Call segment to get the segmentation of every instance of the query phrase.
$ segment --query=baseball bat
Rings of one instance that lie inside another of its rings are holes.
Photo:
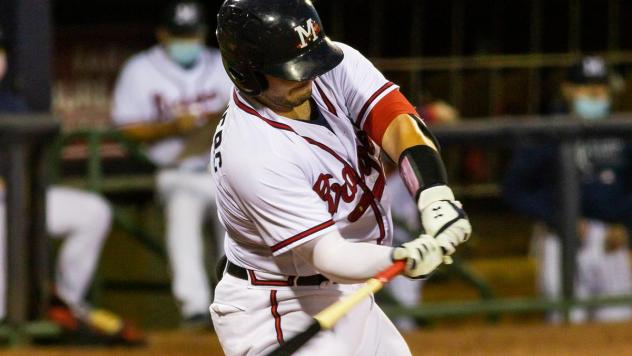
[[[405,260],[396,261],[390,266],[377,274],[366,282],[364,286],[343,299],[333,304],[314,316],[313,321],[307,329],[286,341],[269,354],[267,356],[289,356],[310,340],[315,335],[322,330],[327,330],[333,328],[337,321],[341,318],[351,309],[366,297],[373,293],[378,292],[384,285],[403,272],[406,266]],[[449,256],[443,256],[443,262],[447,265],[452,264],[454,260]]]
[[[345,298],[333,304],[314,316],[313,321],[306,330],[294,336],[282,344],[276,349],[269,354],[269,356],[289,356],[296,351],[320,331],[331,329],[336,323],[342,317],[352,308],[369,295],[378,291],[388,282],[405,270],[405,260],[396,261],[396,262],[367,281],[365,285]]]

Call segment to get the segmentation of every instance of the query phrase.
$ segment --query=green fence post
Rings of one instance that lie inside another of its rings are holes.
[[[96,130],[90,130],[88,133],[88,189],[94,192],[100,193],[102,189],[103,181],[100,150],[101,146],[101,132]]]

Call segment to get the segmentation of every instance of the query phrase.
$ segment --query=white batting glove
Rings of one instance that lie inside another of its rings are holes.
[[[416,239],[405,243],[393,250],[392,257],[393,260],[406,260],[406,268],[404,273],[407,277],[414,278],[425,278],[443,262],[443,254],[440,247],[437,242],[432,236],[426,235],[421,235]]]
[[[471,233],[471,225],[461,203],[455,199],[451,189],[444,185],[429,188],[421,192],[418,202],[418,207],[421,214],[421,218],[425,233],[434,237],[443,250],[443,253],[448,256],[453,254],[457,246],[467,241]]]

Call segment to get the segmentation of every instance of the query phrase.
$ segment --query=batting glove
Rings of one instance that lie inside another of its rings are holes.
[[[393,250],[392,257],[393,260],[406,260],[406,268],[403,274],[408,277],[416,279],[426,277],[440,265],[443,261],[443,254],[440,247],[437,242],[432,236],[426,235],[421,235],[416,239],[405,243]]]
[[[434,237],[442,249],[444,254],[448,256],[453,254],[457,246],[467,241],[471,233],[471,225],[461,203],[455,200],[453,193],[449,187],[443,185],[429,188],[421,192],[418,202],[418,207],[421,214],[422,223],[425,233]]]

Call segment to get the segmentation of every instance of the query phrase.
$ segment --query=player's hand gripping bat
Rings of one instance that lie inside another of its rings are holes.
[[[315,335],[320,331],[331,329],[345,314],[366,297],[379,291],[383,286],[405,270],[406,266],[406,260],[401,260],[395,262],[389,267],[368,280],[363,287],[341,300],[333,304],[314,316],[312,324],[304,331],[294,336],[282,344],[267,356],[289,356],[310,340]],[[444,264],[451,264],[452,260],[450,256],[444,256]]]

